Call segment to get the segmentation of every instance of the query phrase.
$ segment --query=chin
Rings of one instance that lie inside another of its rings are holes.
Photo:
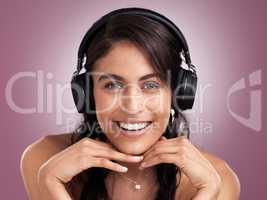
[[[112,142],[114,146],[115,146],[117,150],[123,153],[131,155],[140,155],[146,152],[152,144],[151,142],[148,143],[139,141],[137,142],[119,141],[117,140],[116,142]]]
[[[139,148],[131,147],[132,148],[126,147],[128,148],[121,148],[119,149],[121,153],[122,152],[126,154],[133,155],[140,155],[144,153],[147,149],[146,148],[142,148],[138,147]]]

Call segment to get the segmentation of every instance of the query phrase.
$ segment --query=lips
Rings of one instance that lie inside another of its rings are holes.
[[[144,121],[136,123],[128,123],[117,121],[116,122],[117,126],[118,126],[122,129],[128,131],[136,131],[141,130],[145,128],[151,124],[151,121]],[[127,128],[127,127],[131,127],[132,128]]]
[[[119,133],[127,137],[134,137],[142,135],[146,132],[152,123],[152,121],[139,121],[136,123],[147,123],[147,125],[143,128],[136,130],[131,130],[125,129],[122,127],[120,127],[119,122],[121,121],[113,121],[116,125],[118,129]],[[128,123],[130,122],[125,122]]]
[[[147,121],[149,120],[145,121],[130,121],[132,120],[126,121],[122,121],[116,120],[118,121],[113,121],[116,122],[129,123],[150,123],[153,121]]]

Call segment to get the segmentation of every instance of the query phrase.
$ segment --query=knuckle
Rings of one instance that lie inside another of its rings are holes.
[[[112,148],[113,146],[109,143],[104,143],[108,148]]]
[[[100,166],[103,166],[108,164],[108,160],[104,158],[100,158],[99,161]]]
[[[113,157],[111,158],[117,157],[117,153],[113,151],[105,150],[104,150],[107,154],[108,156]]]
[[[187,137],[185,136],[179,136],[177,141],[180,143],[187,143],[188,141]]]
[[[180,160],[181,162],[185,162],[186,160],[186,155],[184,154],[182,154],[178,157],[180,157]]]
[[[182,155],[186,154],[187,148],[185,146],[181,146],[179,149],[179,150],[181,154]]]
[[[160,151],[160,149],[158,148],[156,148],[152,151],[156,154],[158,154]]]
[[[88,165],[88,161],[87,157],[83,156],[80,156],[78,159],[79,164],[81,168],[82,169],[86,169]]]
[[[124,155],[123,153],[122,157],[127,160],[131,160],[132,156],[130,155]]]
[[[157,156],[159,160],[163,160],[164,159],[164,155],[162,154],[160,154]]]
[[[157,150],[157,146],[153,146],[155,147],[152,147],[151,152],[155,152]]]
[[[81,141],[81,145],[84,146],[88,146],[91,142],[88,138],[83,138]]]
[[[180,138],[180,143],[183,144],[187,144],[188,143],[188,139],[184,137]]]
[[[85,146],[81,146],[79,150],[81,154],[88,154],[88,148]]]

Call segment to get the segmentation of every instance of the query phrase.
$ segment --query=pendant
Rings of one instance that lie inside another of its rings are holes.
[[[141,185],[137,184],[135,185],[135,189],[139,189],[137,190],[141,189]]]

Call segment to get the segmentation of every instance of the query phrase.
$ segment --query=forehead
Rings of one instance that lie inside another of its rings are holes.
[[[93,68],[95,72],[105,73],[117,74],[128,79],[137,79],[142,76],[146,74],[155,73],[155,71],[147,58],[145,53],[139,48],[133,44],[129,42],[125,41],[115,43],[109,52],[108,54],[101,58],[96,61]],[[99,76],[98,73],[96,73],[96,76]]]

